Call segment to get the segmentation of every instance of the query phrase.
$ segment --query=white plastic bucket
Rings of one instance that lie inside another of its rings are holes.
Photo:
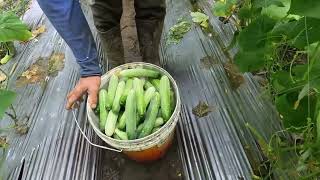
[[[175,108],[171,117],[159,130],[145,137],[140,139],[130,140],[118,140],[107,136],[99,130],[99,119],[90,107],[87,101],[87,114],[89,121],[95,132],[99,137],[109,145],[116,149],[121,150],[131,158],[137,161],[151,161],[156,160],[162,157],[170,146],[172,142],[174,135],[176,125],[179,117],[181,106],[179,91],[176,83],[170,74],[162,68],[152,64],[140,62],[136,62],[134,63],[130,63],[119,66],[109,71],[104,75],[102,77],[101,84],[100,88],[106,88],[109,80],[112,75],[120,72],[121,70],[131,68],[141,67],[158,71],[163,75],[166,75],[169,79],[175,96]]]

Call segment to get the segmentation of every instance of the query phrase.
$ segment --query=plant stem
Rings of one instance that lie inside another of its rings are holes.
[[[11,103],[10,108],[13,112],[14,117],[13,121],[14,120],[16,125],[17,125],[18,119],[17,118],[17,114],[15,110],[15,109]]]
[[[309,75],[310,72],[314,64],[316,57],[315,55],[312,57],[309,64],[309,56],[310,58],[309,53],[308,51],[308,63],[309,65],[307,71],[304,75],[304,80],[308,79]],[[320,43],[318,43],[315,49],[315,53],[317,52],[320,46]]]
[[[7,115],[13,120],[15,125],[17,125],[18,121],[16,112],[13,106],[14,105],[10,105],[10,109],[12,110],[13,114],[6,112],[4,113]]]
[[[298,53],[297,52],[294,56],[294,57],[290,64],[289,74],[292,81],[293,82],[295,82],[292,75],[292,70],[293,64],[295,61],[297,57]]]

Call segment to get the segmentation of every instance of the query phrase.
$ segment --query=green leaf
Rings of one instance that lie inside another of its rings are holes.
[[[310,44],[320,41],[320,19],[312,18],[302,18],[297,21],[293,21],[280,24],[276,26],[272,32],[273,37],[274,36],[283,36],[291,42],[291,44],[300,49],[303,49],[308,45],[307,42]],[[306,31],[308,35],[308,42],[307,40]]]
[[[214,15],[222,17],[227,17],[231,15],[232,15],[233,11],[234,10],[236,6],[237,0],[226,0],[224,1],[219,1],[215,2],[215,4],[213,6],[212,10]]]
[[[276,97],[276,101],[275,101],[277,109],[280,114],[280,116],[282,119],[286,128],[295,127],[297,128],[302,127],[307,125],[307,119],[308,117],[312,117],[314,113],[315,107],[316,98],[314,97],[310,97],[310,111],[308,111],[308,98],[304,97],[306,98],[301,99],[300,104],[301,105],[296,108],[298,109],[294,109],[294,104],[299,93],[295,92],[294,93],[286,94]]]
[[[281,0],[282,2],[281,1],[282,6],[277,6],[279,5],[273,4],[269,5],[269,6],[262,9],[261,14],[267,15],[268,16],[274,19],[281,19],[287,16],[287,12],[289,11],[290,7],[290,0]],[[260,2],[262,2],[261,0]]]
[[[32,35],[30,31],[28,29],[27,25],[22,22],[15,14],[9,12],[5,12],[7,13],[0,14],[0,42],[7,42],[16,40],[25,41],[29,39]]]
[[[304,65],[297,65],[292,68],[292,73],[294,77],[294,78],[296,81],[300,81],[303,80],[304,75],[307,70],[308,66],[307,68],[307,64],[302,64]]]
[[[0,103],[1,101],[0,106],[0,118],[1,120],[7,108],[12,104],[15,99],[16,95],[16,93],[12,91],[1,89],[0,90]]]
[[[272,47],[269,42],[268,39],[269,32],[272,30],[275,24],[275,20],[272,19],[266,16],[261,16],[256,19],[243,30],[239,33],[238,42],[240,49],[240,51],[236,54],[235,59],[235,64],[237,64],[241,72],[246,72],[251,71],[258,70],[264,67],[265,61],[269,58],[268,53],[272,51]]]
[[[237,14],[241,20],[255,19],[256,18],[260,16],[262,8],[251,8],[244,6],[240,8],[238,14]]]
[[[191,12],[190,14],[192,17],[192,21],[199,24],[201,26],[205,28],[209,27],[208,26],[208,24],[209,16],[203,13],[199,12]]]
[[[277,71],[277,72],[271,75],[271,82],[273,87],[277,93],[281,93],[280,92],[285,90],[293,85],[293,81],[292,83],[289,72],[283,71]]]
[[[303,16],[304,16],[315,18],[319,18],[320,20],[320,1],[318,0],[291,0],[291,6],[289,12],[289,13],[298,15]]]
[[[169,44],[177,44],[182,40],[184,36],[191,28],[191,23],[190,23],[186,21],[180,20],[180,21],[169,29],[169,31],[168,38],[166,43]]]
[[[256,8],[265,7],[263,8],[270,6],[270,5],[274,5],[279,7],[283,7],[285,6],[283,2],[283,0],[252,0],[252,6]]]
[[[259,51],[258,49],[255,51],[251,51],[243,52],[245,51],[240,51],[235,55],[234,60],[235,58],[235,64],[240,68],[238,69],[242,72],[251,72],[257,70],[258,70],[264,67],[265,61],[264,51],[262,50]]]
[[[267,16],[264,15],[259,17],[247,26],[244,30],[240,32],[239,37],[239,42],[240,48],[244,51],[256,51],[256,49],[260,49],[265,47],[268,39],[268,34],[273,28],[276,22],[276,21],[272,19]]]
[[[227,15],[226,16],[227,11],[226,13],[227,9],[226,4],[223,2],[219,1],[217,2],[213,5],[213,9],[212,10],[214,15],[217,16],[226,17]]]

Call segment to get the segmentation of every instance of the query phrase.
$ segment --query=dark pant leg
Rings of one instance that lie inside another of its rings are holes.
[[[135,0],[136,18],[138,20],[153,20],[155,19],[160,20],[164,18],[165,14],[165,0]]]
[[[137,29],[139,38],[139,42],[141,54],[143,58],[143,61],[159,65],[160,64],[159,59],[159,47],[161,36],[165,14],[165,0],[135,0],[136,18]]]
[[[103,52],[101,54],[103,58],[103,64],[105,68],[105,72],[107,65],[109,69],[124,63],[123,52],[123,48],[121,35],[120,28],[120,20],[122,13],[122,0],[92,0],[91,7],[94,21],[99,37],[99,42],[98,44],[99,50]]]
[[[94,22],[95,25],[98,31],[103,32],[107,31],[114,27],[119,25],[120,24],[120,20],[122,13],[122,1],[120,0],[92,0],[92,2],[91,6]]]

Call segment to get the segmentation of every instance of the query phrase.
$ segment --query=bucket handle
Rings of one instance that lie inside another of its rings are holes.
[[[118,152],[122,152],[122,150],[112,148],[104,146],[99,145],[91,142],[87,136],[86,135],[81,128],[79,124],[74,110],[72,110],[73,118],[76,123],[77,127],[80,131],[83,136],[90,145],[100,148],[113,151]]]

